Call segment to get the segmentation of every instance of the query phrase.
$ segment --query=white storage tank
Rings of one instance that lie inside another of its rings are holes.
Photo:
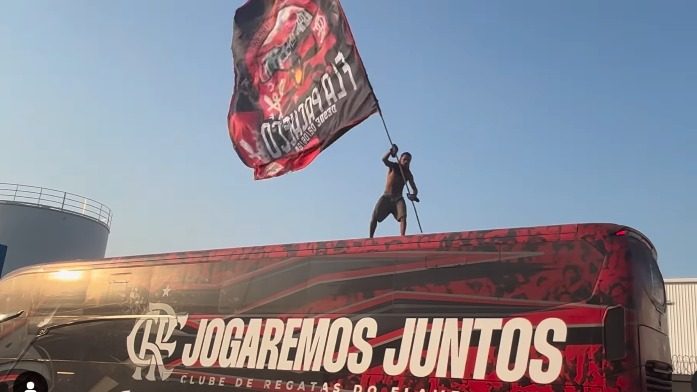
[[[697,371],[697,279],[691,278],[665,279],[666,294],[668,306],[667,316],[669,327],[669,333],[671,352],[673,358],[674,374],[680,374],[691,375]]]
[[[48,188],[16,184],[0,183],[0,244],[7,246],[2,276],[18,268],[38,263],[63,260],[103,258],[105,254],[112,217],[112,211],[102,203],[79,195]]]

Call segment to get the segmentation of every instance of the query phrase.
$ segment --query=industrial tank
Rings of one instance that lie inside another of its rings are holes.
[[[1,271],[2,276],[15,269],[38,263],[63,260],[104,258],[112,217],[112,212],[106,205],[91,199],[71,193],[48,188],[18,184],[0,183],[0,244],[7,246],[4,265]]]

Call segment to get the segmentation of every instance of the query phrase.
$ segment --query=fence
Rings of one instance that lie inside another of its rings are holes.
[[[78,195],[53,189],[19,184],[0,183],[0,201],[6,201],[29,205],[45,207],[61,211],[71,212],[97,221],[110,228],[112,217],[112,212],[110,208],[103,204],[94,200]]]
[[[673,374],[693,375],[697,371],[697,356],[685,355],[672,355],[673,370]]]

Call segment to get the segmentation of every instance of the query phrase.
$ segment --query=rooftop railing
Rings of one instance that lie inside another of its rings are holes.
[[[101,223],[110,229],[113,214],[110,208],[103,204],[92,199],[71,193],[48,188],[20,184],[0,183],[0,201],[12,202],[26,205],[39,206],[61,211],[68,212],[83,216]]]

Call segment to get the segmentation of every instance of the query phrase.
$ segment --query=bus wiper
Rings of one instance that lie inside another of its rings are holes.
[[[0,323],[14,319],[19,317],[24,313],[23,309],[12,314],[0,315]]]
[[[37,337],[41,337],[56,329],[74,326],[78,325],[117,320],[137,319],[143,317],[142,315],[120,315],[118,316],[103,316],[91,317],[68,321],[41,327],[37,332]],[[172,316],[166,315],[154,315],[149,318],[172,318]]]

